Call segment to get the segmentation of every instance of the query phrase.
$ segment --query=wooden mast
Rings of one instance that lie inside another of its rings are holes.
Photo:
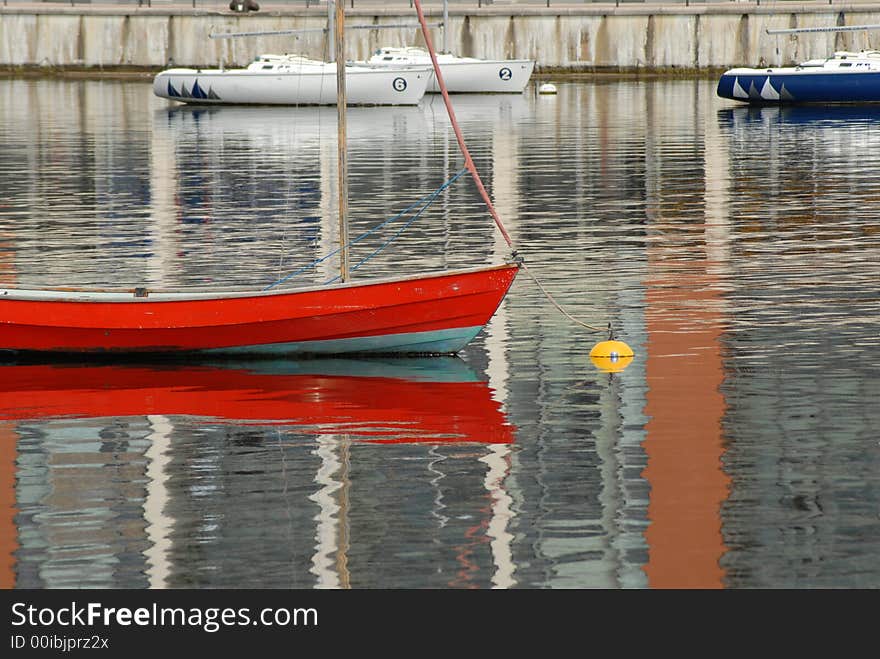
[[[346,65],[344,34],[344,0],[335,0],[335,48],[337,88],[338,162],[339,229],[340,253],[340,278],[343,283],[350,280],[349,257],[349,248],[347,207],[348,196],[347,156],[346,117],[346,96],[345,63]]]

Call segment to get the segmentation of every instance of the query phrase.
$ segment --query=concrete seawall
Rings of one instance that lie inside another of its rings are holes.
[[[459,54],[485,58],[533,58],[539,70],[578,73],[603,72],[702,72],[738,65],[780,65],[828,55],[835,50],[880,49],[880,30],[769,36],[766,28],[777,28],[880,24],[880,7],[876,4],[830,5],[826,2],[755,4],[734,2],[693,6],[648,4],[630,5],[556,5],[549,7],[514,5],[450,8],[449,49]],[[132,70],[155,71],[170,65],[200,67],[245,65],[261,52],[296,52],[320,59],[326,55],[326,38],[320,30],[295,36],[269,36],[211,40],[211,33],[325,28],[327,5],[295,8],[265,5],[256,13],[241,16],[226,9],[208,10],[183,6],[55,5],[18,3],[0,7],[0,69],[8,71],[51,70],[99,71]],[[364,59],[380,45],[415,45],[423,43],[416,27],[378,29],[351,29],[346,33],[350,59]],[[346,10],[348,25],[416,23],[415,12],[404,9],[358,8]],[[432,23],[440,20],[441,10],[435,5],[426,10]],[[443,44],[439,29],[435,28],[435,46]]]

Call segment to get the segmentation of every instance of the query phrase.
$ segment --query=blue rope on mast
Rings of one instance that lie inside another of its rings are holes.
[[[422,214],[440,194],[444,190],[450,186],[468,170],[464,167],[433,192],[407,207],[396,215],[363,233],[351,241],[351,245],[356,243],[379,230],[385,226],[404,216],[415,208],[421,206],[411,219],[404,224],[391,238],[355,265],[351,270],[355,270],[382,251],[392,242]],[[320,264],[340,252],[342,248],[337,248],[322,257],[277,280],[262,290],[267,291]],[[332,283],[341,277],[338,276],[324,283],[327,284]]]

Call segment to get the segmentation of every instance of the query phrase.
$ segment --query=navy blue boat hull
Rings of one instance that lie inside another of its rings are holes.
[[[726,72],[720,78],[717,89],[718,96],[724,98],[752,104],[857,103],[880,103],[880,71],[845,73],[789,72],[750,70],[739,69]]]

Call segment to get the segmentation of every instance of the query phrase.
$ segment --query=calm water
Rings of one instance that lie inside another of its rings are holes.
[[[613,325],[637,356],[621,373],[600,372],[587,357],[597,338],[560,315],[522,275],[488,328],[458,359],[273,361],[205,364],[1,364],[0,374],[0,583],[3,587],[562,588],[880,588],[880,127],[880,109],[749,110],[715,98],[713,81],[560,83],[558,96],[456,98],[462,129],[499,211],[529,265],[571,314],[592,325]],[[153,97],[149,82],[0,80],[0,284],[7,286],[264,286],[331,251],[335,238],[335,109],[189,109]],[[356,233],[374,226],[439,187],[462,165],[442,105],[436,98],[417,108],[350,109],[351,212]],[[468,180],[460,180],[399,238],[358,270],[358,278],[487,262],[507,252]],[[397,225],[356,245],[355,262],[381,246]],[[304,284],[334,276],[330,260],[296,279]]]

